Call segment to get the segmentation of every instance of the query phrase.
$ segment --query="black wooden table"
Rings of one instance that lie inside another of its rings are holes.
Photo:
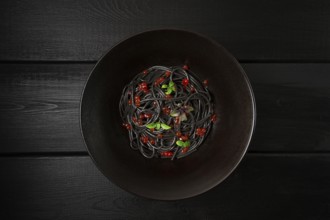
[[[274,1],[212,0],[192,0],[188,1],[166,0],[82,0],[78,1],[22,0],[2,0],[0,4],[0,140],[1,207],[0,219],[330,219],[330,0],[315,1],[281,0]],[[135,33],[156,28],[179,28],[199,32],[216,40],[228,49],[241,63],[250,78],[256,97],[258,114],[256,131],[246,157],[230,177],[217,187],[206,193],[190,199],[168,202],[148,200],[131,195],[109,182],[96,168],[87,154],[79,128],[79,107],[82,90],[89,73],[100,56],[117,42]]]

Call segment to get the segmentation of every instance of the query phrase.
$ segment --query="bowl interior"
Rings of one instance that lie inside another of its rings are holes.
[[[81,125],[84,138],[90,155],[103,174],[120,187],[135,194],[149,198],[169,200],[186,198],[202,193],[215,186],[228,176],[237,165],[246,151],[253,131],[255,112],[253,95],[249,83],[243,70],[234,58],[222,47],[213,41],[194,33],[176,30],[157,30],[143,33],[132,37],[115,46],[98,62],[91,74],[85,88],[81,105]],[[200,78],[209,80],[209,89],[214,96],[215,110],[218,118],[209,135],[197,151],[184,158],[174,161],[159,159],[145,159],[140,153],[130,148],[127,132],[121,127],[122,123],[119,113],[119,101],[123,87],[130,82],[134,75],[151,66],[156,65],[174,66],[186,64],[190,65],[191,70]]]

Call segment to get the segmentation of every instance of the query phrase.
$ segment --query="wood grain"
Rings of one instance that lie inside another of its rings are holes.
[[[83,87],[93,64],[1,64],[0,69],[0,153],[75,152],[86,152],[80,132],[79,123],[79,104]],[[250,152],[317,152],[330,151],[330,86],[330,64],[242,64],[252,82],[257,104],[257,127],[250,148]]]
[[[330,31],[329,27],[330,19],[330,2],[326,0],[315,1],[311,0],[303,1],[294,0],[289,3],[285,0],[271,1],[262,1],[254,0],[250,1],[236,0],[229,1],[201,0],[182,1],[172,0],[163,1],[159,0],[94,0],[69,1],[63,0],[54,1],[48,0],[37,0],[33,1],[23,0],[5,0],[0,2],[0,27],[1,31],[0,40],[0,60],[76,60],[95,61],[105,52],[116,43],[133,34],[146,30],[164,28],[177,28],[200,32],[215,39],[222,44],[240,60],[252,60],[263,61],[267,60],[330,61]]]
[[[96,168],[89,157],[32,158],[0,158],[0,173],[3,177],[0,184],[2,211],[0,215],[1,219],[155,219],[243,219],[247,218],[253,219],[330,219],[330,205],[330,173],[327,169],[330,165],[330,155],[322,155],[281,156],[273,155],[248,155],[230,177],[221,184],[207,193],[193,198],[171,202],[154,201],[134,196],[125,192],[107,180]]]
[[[81,93],[89,72],[91,71],[92,65],[70,65],[64,64],[60,65],[44,64],[33,65],[35,64],[20,65],[10,64],[10,65],[0,65],[0,138],[1,152],[47,152],[70,151],[85,151],[85,149],[80,132],[79,121],[79,110]]]

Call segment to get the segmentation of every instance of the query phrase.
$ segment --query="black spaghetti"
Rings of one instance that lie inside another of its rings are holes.
[[[212,99],[207,87],[207,80],[201,82],[185,65],[182,67],[175,67],[155,66],[151,67],[136,75],[132,81],[124,88],[120,101],[119,108],[124,127],[128,130],[131,148],[139,150],[145,158],[170,158],[172,159],[184,157],[195,151],[207,136],[212,126],[212,122],[216,121],[216,116],[214,113]]]

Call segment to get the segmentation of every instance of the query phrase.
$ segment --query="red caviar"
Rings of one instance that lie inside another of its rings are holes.
[[[186,147],[181,150],[182,153],[186,153],[189,149],[189,147]]]
[[[204,86],[207,87],[208,85],[208,80],[206,78],[203,82]]]
[[[144,116],[144,118],[148,118],[148,119],[152,117],[152,114],[150,113],[145,113]]]
[[[169,157],[173,156],[173,152],[169,151],[164,151],[166,152],[161,152],[161,155],[165,157]]]
[[[189,80],[190,79],[186,78],[182,80],[182,84],[184,87],[188,86],[189,82]]]
[[[206,128],[197,128],[196,131],[196,135],[201,136],[201,137],[205,135],[206,131]]]
[[[142,143],[147,144],[148,142],[148,137],[146,136],[141,136],[141,139]]]
[[[136,117],[132,117],[132,120],[135,124],[137,122],[137,118]]]
[[[215,114],[214,113],[211,117],[211,121],[214,122],[217,120],[217,115]]]
[[[170,71],[166,71],[165,74],[166,77],[168,77],[172,74],[171,73]]]
[[[168,115],[169,113],[170,115],[170,111],[171,111],[169,107],[163,107],[162,109],[164,113]]]
[[[183,141],[187,141],[189,139],[188,135],[183,135],[185,136],[181,136],[180,139]]]
[[[191,87],[191,91],[190,89],[191,93],[195,93],[196,91],[197,90],[193,87]]]
[[[140,101],[141,101],[139,96],[135,96],[134,98],[135,102],[135,105],[138,107],[140,107]]]
[[[165,79],[164,77],[160,77],[156,79],[154,83],[155,86],[157,86],[161,84]]]
[[[131,125],[127,123],[123,123],[123,128],[124,126],[127,130],[131,130],[132,128],[132,126]]]
[[[139,90],[145,92],[145,93],[148,92],[148,86],[146,82],[143,82],[139,84],[138,87]]]

